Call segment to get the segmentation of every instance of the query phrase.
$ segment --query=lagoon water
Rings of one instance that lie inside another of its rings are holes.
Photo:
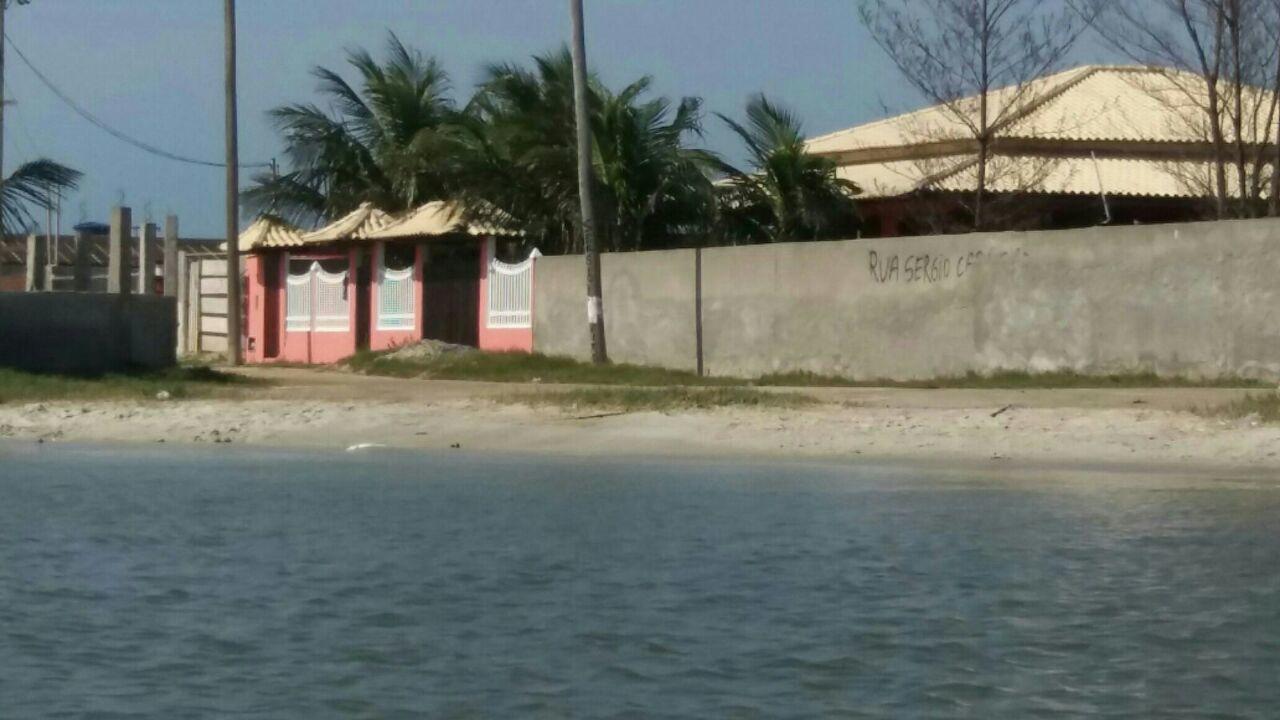
[[[81,449],[0,445],[0,718],[711,718],[1000,718],[1047,717],[1274,718],[1280,706],[1280,485],[1134,477],[988,479],[868,467],[686,465],[398,454],[310,455],[247,450]]]

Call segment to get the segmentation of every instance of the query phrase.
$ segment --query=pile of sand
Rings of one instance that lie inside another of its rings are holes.
[[[454,344],[442,341],[428,339],[413,344],[404,346],[379,357],[378,360],[391,360],[417,362],[433,360],[442,356],[474,353],[478,351],[474,348],[467,346]]]

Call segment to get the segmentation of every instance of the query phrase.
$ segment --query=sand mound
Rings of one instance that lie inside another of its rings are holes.
[[[416,343],[399,348],[378,358],[378,360],[417,361],[431,360],[448,355],[470,354],[478,351],[474,348],[436,340],[427,339]]]

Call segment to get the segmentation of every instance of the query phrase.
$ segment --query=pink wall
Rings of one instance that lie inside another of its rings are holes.
[[[264,353],[265,343],[265,313],[267,289],[264,272],[264,258],[259,254],[244,255],[244,267],[248,281],[244,289],[246,295],[247,317],[243,319],[247,342],[245,344],[243,351],[245,362],[252,363],[260,363],[265,361]]]
[[[423,304],[423,269],[424,249],[421,245],[415,246],[414,261],[414,293],[415,325],[413,329],[395,330],[378,330],[378,310],[380,303],[379,295],[381,288],[378,280],[385,243],[378,243],[374,250],[374,260],[375,264],[373,268],[370,309],[370,350],[384,350],[418,342],[423,338],[424,321]]]
[[[482,249],[479,254],[480,262],[478,337],[479,350],[500,352],[504,351],[533,352],[533,329],[487,328],[488,269],[490,260],[495,250],[494,240],[490,238],[482,242]],[[534,272],[536,281],[536,261]]]
[[[344,332],[291,332],[286,329],[285,317],[287,310],[285,299],[281,296],[279,327],[284,331],[278,360],[282,361],[317,364],[334,363],[356,353],[357,294],[356,273],[358,250],[352,249],[344,253],[317,254],[313,253],[290,255],[296,259],[328,259],[345,256],[348,260],[348,275],[346,284],[349,301],[349,317],[348,330]],[[285,294],[288,262],[281,262],[280,275],[280,292]]]

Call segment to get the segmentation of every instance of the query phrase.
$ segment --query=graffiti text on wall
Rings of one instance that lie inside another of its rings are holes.
[[[870,250],[869,255],[869,270],[874,281],[878,283],[936,283],[953,278],[963,278],[976,264],[980,263],[984,255],[983,251],[974,251],[954,256],[914,254],[901,257],[897,254],[881,256],[876,250]]]

